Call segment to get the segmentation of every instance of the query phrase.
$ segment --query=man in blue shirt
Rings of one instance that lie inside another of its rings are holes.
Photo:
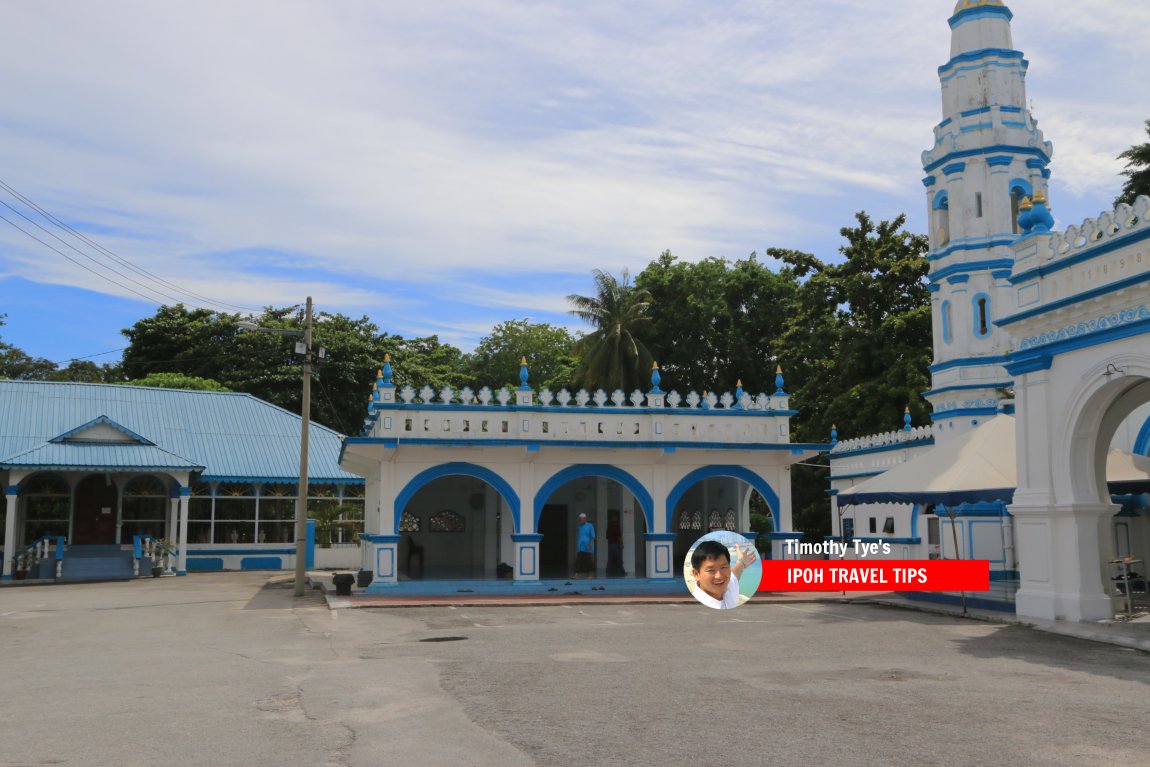
[[[588,520],[586,513],[579,513],[580,522],[577,533],[577,552],[574,579],[593,577],[595,570],[594,552],[595,548],[595,528]]]

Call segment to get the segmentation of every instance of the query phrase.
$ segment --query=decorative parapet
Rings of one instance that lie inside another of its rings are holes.
[[[1144,195],[1137,197],[1133,205],[1123,204],[1116,207],[1114,211],[1103,212],[1096,218],[1085,219],[1081,225],[1070,225],[1063,233],[1056,233],[1050,238],[1051,258],[1055,259],[1073,255],[1093,247],[1099,243],[1118,238],[1139,230],[1150,229],[1150,198]]]
[[[906,445],[912,443],[928,441],[933,439],[934,435],[931,426],[921,426],[912,428],[861,437],[837,442],[831,452],[832,456],[839,454],[882,447]]]
[[[536,393],[530,388],[526,360],[521,361],[519,388],[481,389],[443,387],[437,392],[427,385],[418,392],[410,385],[396,391],[389,359],[375,380],[361,437],[429,444],[607,443],[717,446],[759,446],[790,445],[789,420],[796,412],[789,409],[789,396],[784,392],[781,367],[776,373],[774,394],[744,392],[741,380],[733,393],[690,392],[684,397],[675,391],[662,392],[658,367],[652,367],[650,391],[576,391],[543,389]]]
[[[1150,238],[1150,197],[1140,195],[1133,205],[1119,205],[1115,210],[1067,228],[1064,232],[1038,233],[1022,237],[1014,244],[1015,264],[1010,281],[1015,288],[1015,313],[996,322],[1018,340],[1016,348],[1024,350],[1062,339],[1106,329],[1124,320],[1137,306],[1116,304],[1100,305],[1089,300],[1103,298],[1150,278],[1150,253],[1144,246]],[[1052,331],[1044,314],[1059,310],[1059,329]]]

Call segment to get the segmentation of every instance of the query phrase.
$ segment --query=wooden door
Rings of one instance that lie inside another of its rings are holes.
[[[74,502],[72,544],[81,545],[103,545],[115,543],[116,526],[117,492],[115,485],[108,481],[105,474],[87,476],[77,487]]]
[[[543,536],[539,547],[540,567],[540,576],[544,578],[569,578],[572,573],[572,564],[568,560],[568,522],[567,517],[568,509],[566,505],[550,504],[544,506],[539,519],[538,533]]]

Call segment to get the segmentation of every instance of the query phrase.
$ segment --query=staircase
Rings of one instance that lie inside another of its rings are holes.
[[[123,549],[117,545],[72,545],[68,548],[62,564],[62,571],[58,580],[62,582],[128,580],[133,578],[133,558],[132,551]]]

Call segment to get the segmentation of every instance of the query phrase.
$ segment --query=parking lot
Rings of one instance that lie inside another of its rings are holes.
[[[1009,626],[876,606],[756,601],[729,613],[690,604],[572,605],[329,610],[317,592],[295,600],[283,575],[229,573],[115,583],[0,589],[0,765],[300,765],[661,765],[734,764],[951,765],[1140,763],[1150,751],[1150,655]]]

